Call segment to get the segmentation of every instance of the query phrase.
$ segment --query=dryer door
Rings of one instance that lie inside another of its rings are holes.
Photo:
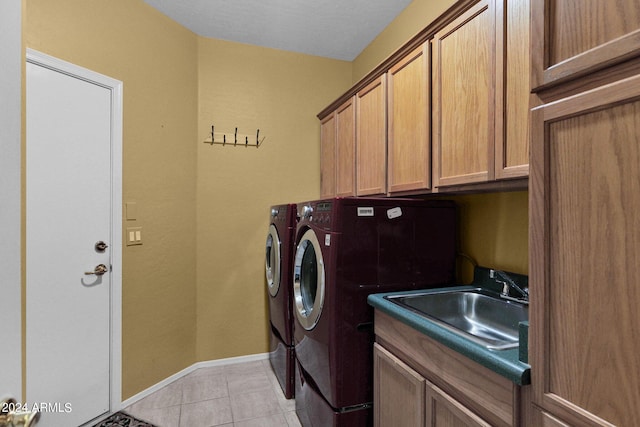
[[[282,245],[276,228],[272,223],[270,226],[268,235],[266,241],[266,261],[265,266],[267,283],[269,294],[273,297],[275,297],[279,290],[281,279],[281,249]]]
[[[325,293],[325,271],[321,248],[314,230],[309,229],[303,235],[297,247],[294,262],[294,310],[297,318],[300,324],[304,329],[309,330],[313,329],[319,320],[323,305]]]

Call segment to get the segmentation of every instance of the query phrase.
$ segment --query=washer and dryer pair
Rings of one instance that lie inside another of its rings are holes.
[[[416,199],[366,198],[337,198],[301,203],[296,206],[297,214],[294,219],[290,267],[292,287],[289,294],[292,323],[292,340],[293,368],[284,373],[290,375],[292,370],[297,414],[303,426],[366,426],[372,424],[373,364],[373,309],[366,303],[367,295],[374,293],[424,288],[452,284],[454,280],[456,245],[456,224],[455,205],[449,201],[428,201]],[[276,371],[281,364],[272,343],[272,364]],[[282,313],[271,312],[271,324]],[[287,308],[270,303],[270,309]],[[270,251],[268,237],[267,248],[268,260]],[[266,276],[269,282],[269,260]],[[281,257],[280,266],[286,266]]]

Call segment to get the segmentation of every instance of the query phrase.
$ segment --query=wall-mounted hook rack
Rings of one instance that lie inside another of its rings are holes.
[[[250,146],[258,148],[262,144],[266,137],[263,136],[260,140],[260,130],[257,129],[254,141],[253,136],[242,134],[238,134],[238,130],[237,126],[232,134],[215,132],[215,128],[212,124],[211,129],[210,137],[203,142],[211,145],[216,144],[222,145],[243,146],[248,147]]]

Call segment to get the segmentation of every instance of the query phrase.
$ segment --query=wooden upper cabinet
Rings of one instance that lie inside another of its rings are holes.
[[[533,63],[532,88],[538,88],[558,83],[587,74],[640,55],[640,8],[637,0],[599,0],[565,1],[544,0],[531,2],[532,14],[533,54],[532,59]]]
[[[495,102],[496,71],[495,28],[495,0],[484,0],[479,2],[436,34],[433,40],[433,114],[434,186],[442,186],[487,181],[494,178]]]
[[[530,1],[503,1],[504,19],[499,19],[496,23],[497,37],[496,42],[497,46],[503,46],[503,54],[496,57],[497,65],[497,82],[504,82],[496,85],[496,128],[495,159],[495,179],[526,177],[529,173],[529,155],[530,121],[529,116],[530,92]]]
[[[386,138],[387,134],[386,105],[386,75],[382,75],[356,94],[356,182],[357,186],[356,195],[360,196],[369,195],[380,195],[386,193]]]
[[[446,186],[482,182],[501,179],[528,177],[529,171],[529,156],[530,58],[529,54],[530,36],[529,1],[484,0],[479,2],[436,34],[433,40],[433,149],[434,186]]]
[[[335,195],[393,195],[426,193],[442,187],[527,177],[529,172],[529,118],[531,78],[529,48],[530,2],[506,0],[460,0],[416,38],[407,43],[369,75],[318,115],[321,121],[334,114],[336,135]],[[526,184],[526,179],[507,184],[514,188]],[[323,168],[323,174],[332,172],[327,168]]]
[[[530,196],[530,252],[531,314],[531,366],[534,403],[571,425],[588,426],[640,426],[640,388],[637,383],[640,376],[640,309],[640,288],[637,282],[640,275],[640,79],[637,75],[533,109]]]
[[[356,120],[354,100],[355,97],[352,97],[338,108],[335,113],[336,129],[336,196],[341,197],[355,195],[356,184],[355,177],[355,155],[356,133]]]
[[[430,45],[427,41],[388,70],[388,109],[389,121],[388,144],[388,188],[390,193],[415,190],[430,189],[431,181],[430,101],[429,85],[430,73]]]
[[[321,179],[320,198],[330,198],[335,196],[336,192],[336,122],[334,113],[324,118],[321,122],[321,146],[320,159]]]

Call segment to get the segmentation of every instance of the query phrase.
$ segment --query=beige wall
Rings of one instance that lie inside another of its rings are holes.
[[[197,359],[206,360],[266,352],[268,347],[266,284],[264,274],[264,250],[270,205],[315,199],[319,196],[319,122],[315,115],[351,85],[351,63],[230,42],[201,38],[199,42],[199,99],[198,141],[205,141],[213,123],[217,132],[226,132],[230,137],[238,126],[238,133],[254,136],[257,128],[265,139],[260,148],[198,144],[198,251],[197,300],[198,308]]]
[[[202,38],[180,26],[139,0],[28,0],[24,30],[25,46],[124,81],[124,120],[123,201],[137,203],[137,220],[125,221],[123,226],[143,226],[143,246],[123,247],[123,398],[127,398],[198,361],[265,352],[268,340],[263,257],[270,205],[316,198],[319,190],[319,124],[314,115],[351,85],[351,63]],[[202,144],[213,123],[217,130],[255,135],[256,128],[266,138],[261,148],[225,147]]]
[[[122,378],[123,398],[127,398],[190,365],[195,362],[196,300],[195,278],[196,272],[196,230],[197,70],[197,37],[141,1],[123,0],[28,0],[24,30],[26,46],[123,81],[124,91],[123,148],[123,202],[136,201],[138,213],[136,221],[124,221],[123,227],[142,226],[144,245],[123,248],[123,367]]]
[[[356,58],[353,62],[353,84],[358,81],[401,46],[422,30],[456,2],[456,0],[413,0],[396,18],[393,22],[382,31]]]
[[[528,274],[528,191],[494,193],[445,197],[455,201],[458,206],[460,251],[470,256],[481,266],[491,267],[522,274]],[[460,280],[464,283],[470,282],[472,278],[472,266],[460,257],[459,262]]]

